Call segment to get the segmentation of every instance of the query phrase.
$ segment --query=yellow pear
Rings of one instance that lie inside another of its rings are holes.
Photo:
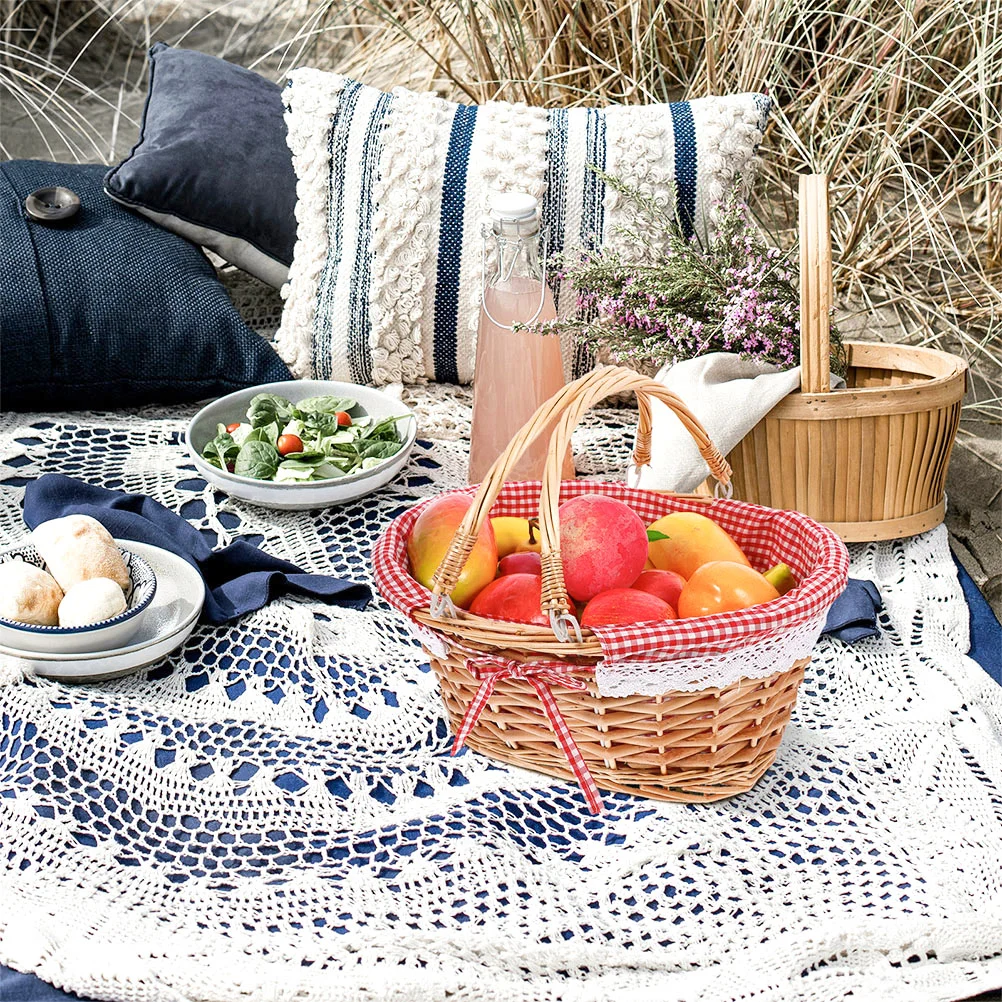
[[[489,519],[493,528],[499,559],[516,552],[540,551],[538,528],[535,522],[525,518],[506,516],[500,516]]]
[[[786,563],[779,563],[765,572],[763,576],[782,596],[798,586],[798,582],[791,568]]]

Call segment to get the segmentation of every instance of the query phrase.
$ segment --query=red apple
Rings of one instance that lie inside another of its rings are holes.
[[[654,569],[643,571],[631,587],[636,590],[644,591],[657,596],[670,605],[673,609],[677,609],[679,595],[686,582],[684,578],[676,572]]]
[[[512,573],[497,578],[482,589],[469,607],[470,614],[492,619],[539,625],[549,625],[549,619],[541,612],[541,576],[530,573]]]
[[[585,607],[581,620],[581,625],[588,627],[603,625],[632,625],[643,622],[662,620],[673,620],[677,618],[676,613],[670,605],[651,593],[627,588],[616,588],[601,593],[592,598]]]
[[[627,588],[639,575],[647,559],[648,542],[644,523],[624,502],[603,495],[589,494],[572,498],[559,507],[560,547],[567,590],[572,599],[586,602],[601,592],[616,588]]]
[[[541,576],[541,558],[538,552],[527,551],[529,552],[515,552],[502,557],[499,563],[499,572],[501,576],[519,573],[533,574]]]

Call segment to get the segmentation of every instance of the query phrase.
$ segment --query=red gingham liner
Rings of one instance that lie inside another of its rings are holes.
[[[582,494],[598,493],[625,501],[647,524],[674,511],[695,511],[710,517],[731,534],[757,569],[765,570],[779,562],[788,563],[800,583],[798,588],[774,601],[745,610],[704,617],[629,626],[599,627],[594,630],[607,660],[670,660],[673,656],[691,658],[701,653],[720,653],[757,643],[824,615],[845,586],[848,574],[848,552],[836,533],[798,512],[776,510],[738,501],[716,500],[709,504],[633,488],[617,483],[577,480],[561,484],[560,501]],[[429,609],[430,592],[410,576],[406,551],[406,537],[423,508],[434,499],[428,499],[415,506],[389,524],[373,551],[374,576],[380,591],[389,603],[408,616],[414,609]],[[491,511],[492,517],[503,515],[538,517],[540,485],[538,481],[505,484]],[[474,495],[475,485],[455,492]]]

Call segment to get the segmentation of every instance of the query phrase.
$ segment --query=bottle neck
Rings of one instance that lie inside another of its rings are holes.
[[[537,281],[543,281],[545,277],[544,268],[540,255],[540,237],[537,231],[517,236],[495,233],[485,239],[494,239],[496,251],[496,266],[487,278],[489,285],[507,284],[513,279],[531,278]]]

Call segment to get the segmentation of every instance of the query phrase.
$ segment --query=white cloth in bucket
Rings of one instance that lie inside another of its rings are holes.
[[[735,353],[716,352],[662,367],[654,378],[680,398],[703,425],[716,446],[725,456],[780,400],[800,387],[800,366],[782,371],[775,365],[741,357]],[[652,435],[650,464],[639,469],[630,466],[626,482],[632,487],[690,493],[710,474],[691,437],[674,413],[663,402],[652,400]],[[832,375],[832,388],[844,386],[844,379]]]

